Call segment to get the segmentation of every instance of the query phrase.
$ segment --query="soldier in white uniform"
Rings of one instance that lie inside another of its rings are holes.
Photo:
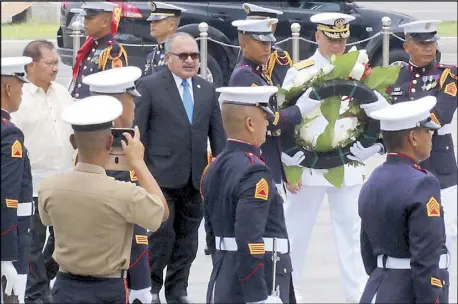
[[[301,182],[297,188],[288,187],[293,193],[288,195],[289,205],[286,211],[286,222],[291,243],[291,255],[294,272],[293,277],[297,301],[301,302],[301,297],[297,291],[300,283],[308,245],[313,227],[324,196],[327,194],[330,207],[333,229],[339,256],[339,261],[343,277],[343,285],[346,302],[358,302],[367,278],[364,272],[360,251],[359,235],[360,231],[360,220],[357,210],[357,202],[363,179],[364,167],[356,167],[345,165],[345,173],[343,185],[340,189],[336,188],[323,177],[323,170],[306,168],[303,173]],[[345,50],[347,39],[350,33],[349,22],[356,19],[352,16],[339,13],[320,13],[311,17],[311,21],[317,24],[317,30],[315,37],[318,44],[317,50],[311,57],[296,64],[288,70],[282,87],[288,89],[292,87],[294,79],[299,75],[299,71],[310,68],[318,68],[330,63],[329,58],[333,55],[342,55]],[[383,145],[378,143],[370,147],[361,149],[355,144],[351,151],[355,158],[362,162],[376,153],[384,153]],[[386,100],[383,99],[363,107],[367,113],[386,105]],[[282,158],[286,162],[287,155],[283,153]]]

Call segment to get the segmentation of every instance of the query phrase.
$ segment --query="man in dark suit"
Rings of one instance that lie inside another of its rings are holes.
[[[187,294],[188,279],[191,263],[195,258],[198,247],[197,233],[203,215],[201,197],[199,192],[201,176],[207,163],[207,138],[208,136],[213,154],[217,155],[225,146],[226,138],[222,123],[220,110],[214,86],[196,75],[199,65],[199,51],[196,41],[188,34],[179,32],[170,36],[165,43],[167,68],[155,74],[141,78],[138,82],[138,89],[141,95],[136,99],[135,120],[134,125],[139,126],[142,141],[145,146],[145,160],[151,172],[156,176],[169,205],[170,213],[169,219],[163,223],[159,230],[149,236],[153,303],[159,303],[159,292],[163,284],[163,270],[167,266],[165,285],[165,292],[167,303],[188,303]]]

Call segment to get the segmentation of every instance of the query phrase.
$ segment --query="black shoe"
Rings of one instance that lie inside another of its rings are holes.
[[[171,296],[166,298],[167,302],[167,304],[190,304],[190,302],[187,296]]]
[[[159,294],[152,294],[152,299],[151,304],[161,304],[159,296]]]

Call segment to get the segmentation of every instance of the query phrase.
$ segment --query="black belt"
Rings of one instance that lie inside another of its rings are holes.
[[[105,281],[111,279],[126,279],[127,277],[127,270],[123,270],[119,272],[119,276],[115,275],[105,276],[107,277],[101,276],[88,276],[72,274],[73,273],[59,271],[58,274],[59,275],[66,278],[74,280],[83,281]]]

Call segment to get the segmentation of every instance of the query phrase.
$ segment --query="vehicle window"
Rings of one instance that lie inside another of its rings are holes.
[[[317,9],[323,10],[324,8],[328,11],[332,11],[332,12],[341,10],[340,9],[340,5],[338,1],[326,0],[318,0],[313,1],[309,0],[289,0],[286,2],[288,7],[300,8],[314,10],[319,10]]]

